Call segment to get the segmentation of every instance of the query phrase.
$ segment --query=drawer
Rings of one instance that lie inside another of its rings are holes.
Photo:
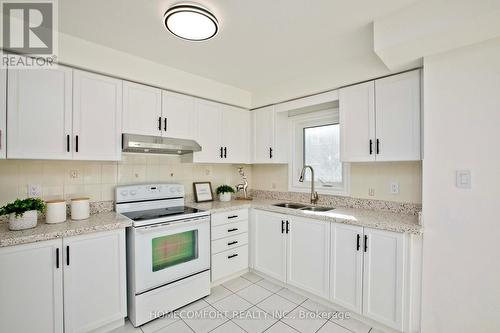
[[[212,273],[212,282],[228,276],[242,270],[248,268],[248,244],[240,247],[219,253],[212,256],[212,265],[211,269]]]
[[[212,241],[211,245],[212,247],[212,254],[214,254],[231,249],[244,245],[248,244],[248,233],[244,233],[236,235],[235,235],[225,238]]]
[[[245,233],[248,231],[248,221],[244,221],[236,222],[228,224],[212,227],[211,239],[214,240],[231,236],[238,234]]]
[[[212,226],[216,226],[228,223],[236,222],[244,220],[248,220],[248,209],[239,209],[241,210],[237,210],[220,213],[216,213],[211,215],[211,220]]]

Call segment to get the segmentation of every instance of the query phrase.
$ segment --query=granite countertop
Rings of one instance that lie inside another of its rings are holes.
[[[251,201],[237,200],[226,202],[215,201],[206,203],[191,203],[190,205],[196,208],[208,210],[212,213],[217,213],[239,209],[252,208],[273,212],[309,218],[331,222],[342,223],[384,230],[422,235],[423,227],[419,223],[419,219],[417,215],[409,215],[383,211],[364,209],[338,207],[331,211],[323,212],[314,212],[273,206],[273,204],[287,202],[282,200],[255,199]]]
[[[132,221],[119,213],[111,212],[106,212],[91,215],[88,219],[76,221],[72,220],[56,224],[46,224],[43,220],[39,220],[36,227],[29,229],[17,231],[11,231],[8,227],[8,222],[0,223],[0,247],[4,247],[53,239],[110,230],[124,228],[132,225]]]

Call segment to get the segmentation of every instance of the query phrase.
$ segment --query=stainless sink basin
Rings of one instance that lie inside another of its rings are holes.
[[[286,208],[295,209],[299,209],[308,207],[307,205],[296,203],[280,203],[278,204],[274,204],[273,206]]]
[[[324,212],[329,211],[334,209],[335,208],[327,207],[309,206],[302,208],[299,210],[307,211]]]

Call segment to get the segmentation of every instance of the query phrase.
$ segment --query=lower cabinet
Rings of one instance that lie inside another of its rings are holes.
[[[121,320],[126,316],[126,295],[125,230],[117,230],[7,247],[0,249],[0,266],[2,270],[2,281],[0,288],[0,332],[20,333],[29,332],[51,333],[68,332],[88,332]]]

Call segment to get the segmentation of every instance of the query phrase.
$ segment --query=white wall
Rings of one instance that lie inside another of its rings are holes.
[[[426,58],[424,62],[424,92],[425,106],[424,135],[425,153],[423,165],[423,206],[424,230],[422,332],[500,332],[500,150],[498,146],[500,142],[500,38],[485,43]],[[472,174],[472,189],[455,188],[455,173],[456,169],[470,169]]]

